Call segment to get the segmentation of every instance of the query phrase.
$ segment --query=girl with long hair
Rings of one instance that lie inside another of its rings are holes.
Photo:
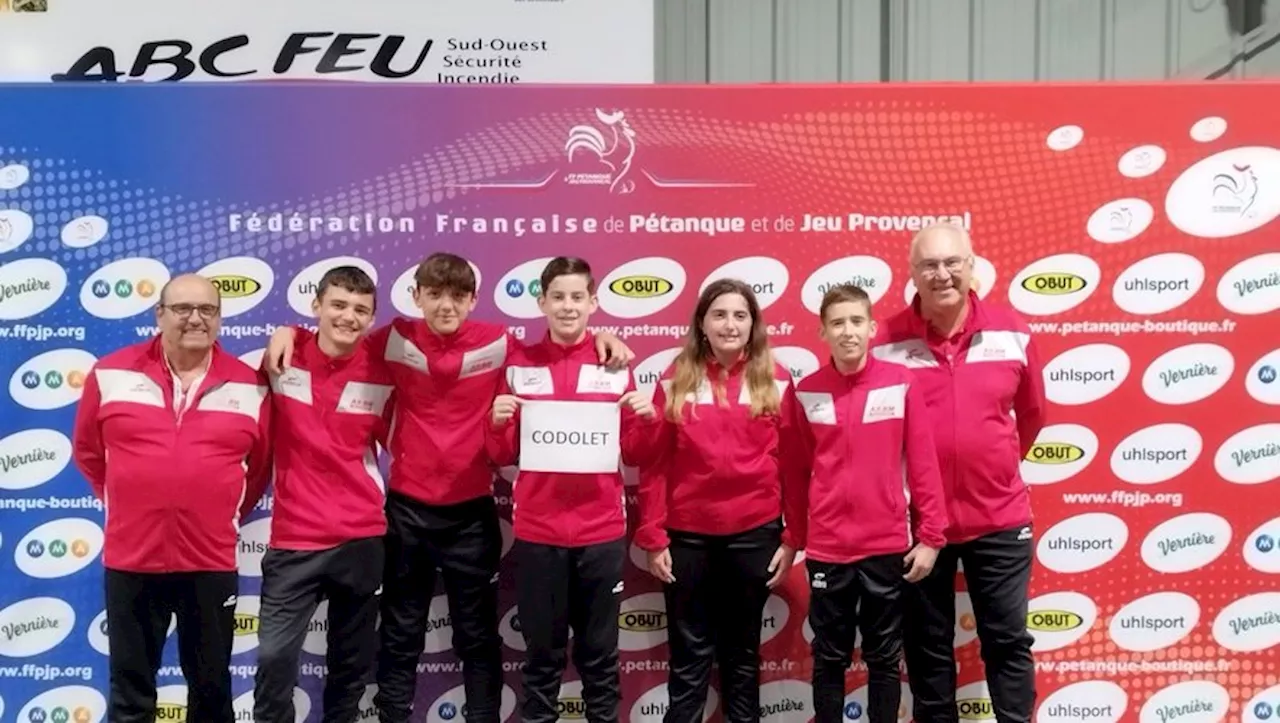
[[[757,299],[748,284],[729,278],[709,283],[699,299],[682,349],[655,389],[654,406],[663,417],[650,464],[641,467],[640,524],[634,541],[648,553],[649,572],[664,583],[670,647],[669,706],[663,723],[701,723],[713,660],[719,661],[723,706],[727,723],[759,721],[759,654],[762,614],[771,590],[784,579],[805,539],[805,469],[798,408],[790,374],[773,359]]]

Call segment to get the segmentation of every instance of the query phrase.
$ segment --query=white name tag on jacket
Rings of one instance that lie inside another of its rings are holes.
[[[907,389],[906,384],[899,384],[870,390],[867,395],[862,422],[865,424],[896,419],[903,419],[905,415],[905,401]]]
[[[605,367],[596,365],[585,365],[580,368],[576,393],[583,394],[614,394],[620,396],[625,393],[629,380],[629,369],[611,370]]]
[[[521,471],[562,473],[611,473],[620,470],[620,409],[614,402],[528,401],[520,406],[520,453],[518,466]]]

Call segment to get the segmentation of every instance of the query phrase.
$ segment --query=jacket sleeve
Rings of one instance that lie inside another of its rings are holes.
[[[258,422],[258,435],[246,461],[246,490],[240,513],[242,518],[250,513],[261,499],[270,483],[274,466],[273,461],[273,440],[274,398],[265,372],[260,372],[259,386],[263,393]]]
[[[106,454],[98,415],[101,397],[95,367],[87,376],[80,400],[78,404],[73,429],[73,459],[78,469],[88,482],[95,496],[100,500],[104,500],[106,475]]]
[[[796,550],[804,549],[807,539],[809,482],[811,471],[811,457],[807,456],[804,434],[803,410],[797,399],[793,383],[789,381],[782,396],[779,412],[779,435],[780,477],[785,527],[781,542]]]
[[[665,527],[667,513],[668,471],[674,449],[676,430],[675,425],[665,417],[666,396],[664,387],[660,382],[655,389],[653,403],[658,416],[651,430],[650,448],[646,457],[639,465],[639,483],[637,491],[640,518],[634,538],[635,545],[647,551],[658,551],[666,548],[670,542]]]
[[[622,462],[627,466],[640,468],[652,456],[656,435],[661,427],[660,409],[652,419],[637,416],[628,405],[621,410],[620,427],[620,443]],[[632,370],[628,369],[628,382],[626,393],[637,391]]]
[[[946,530],[949,525],[936,449],[928,416],[927,403],[917,385],[909,383],[907,387],[904,421],[904,434],[907,481],[910,499],[912,529],[916,540],[934,549],[941,549],[946,543]]]
[[[501,467],[517,465],[519,457],[519,444],[520,410],[518,406],[513,417],[501,425],[494,425],[491,413],[486,413],[485,428],[485,447],[487,456],[496,465]],[[511,394],[511,390],[504,372],[496,395],[504,395]]]
[[[1023,331],[1028,334],[1028,342],[1025,350],[1026,362],[1023,366],[1021,377],[1014,401],[1014,410],[1016,417],[1020,448],[1020,459],[1025,458],[1036,440],[1046,421],[1046,402],[1042,363],[1040,359],[1036,342],[1030,334],[1029,327],[1024,327]]]

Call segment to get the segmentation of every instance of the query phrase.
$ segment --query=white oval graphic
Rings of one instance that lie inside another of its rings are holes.
[[[1205,271],[1203,264],[1192,255],[1180,253],[1162,253],[1139,260],[1118,275],[1112,287],[1112,299],[1121,310],[1138,315],[1152,315],[1171,311],[1186,303],[1198,293],[1204,281]]]
[[[252,257],[234,257],[217,261],[202,268],[198,273],[202,277],[209,279],[219,291],[222,305],[221,315],[224,319],[244,313],[257,306],[270,295],[274,285],[275,276],[271,266],[260,259]]]
[[[1116,611],[1109,624],[1109,636],[1116,645],[1123,649],[1134,652],[1150,652],[1167,648],[1185,639],[1199,623],[1201,609],[1195,598],[1180,592],[1167,591],[1154,593],[1131,601]]]
[[[1143,428],[1131,434],[1120,442],[1112,452],[1110,464],[1113,473],[1121,480],[1135,485],[1148,485],[1166,482],[1186,472],[1199,458],[1203,449],[1203,440],[1198,431],[1191,426],[1175,423],[1163,423]]]
[[[392,304],[396,311],[407,317],[418,319],[424,318],[423,313],[414,300],[414,292],[416,288],[416,273],[420,264],[414,264],[408,268],[397,278],[392,287],[390,294]],[[482,276],[479,268],[472,262],[468,261],[476,280],[475,296],[478,297],[482,288]]]
[[[234,720],[239,721],[255,721],[254,713],[255,699],[255,692],[252,688],[232,700]],[[307,693],[301,687],[295,687],[293,691],[292,700],[295,710],[294,723],[303,723],[311,713],[312,702]]]
[[[325,599],[320,602],[309,620],[303,643],[303,651],[312,655],[324,656],[327,652],[328,631],[329,627],[328,614],[329,600]]]
[[[1280,715],[1280,685],[1275,685],[1258,693],[1245,704],[1242,710],[1242,723],[1274,723]]]
[[[265,347],[239,355],[238,359],[255,370],[261,368],[261,363],[266,351]]]
[[[1046,138],[1046,144],[1049,149],[1059,152],[1069,150],[1077,146],[1084,139],[1084,131],[1079,125],[1063,125],[1050,132]]]
[[[1213,624],[1212,631],[1214,640],[1223,647],[1234,652],[1258,652],[1280,645],[1280,592],[1263,592],[1245,596],[1224,607],[1219,613]]]
[[[1098,452],[1099,442],[1097,435],[1086,427],[1074,423],[1045,426],[1039,433],[1034,444],[1020,464],[1020,473],[1025,483],[1033,485],[1046,485],[1059,483],[1076,476],[1093,462]]]
[[[34,697],[22,707],[15,720],[34,723],[57,722],[52,712],[61,709],[66,715],[64,723],[101,723],[106,715],[107,703],[104,695],[95,688],[85,685],[67,685],[46,691]]]
[[[647,552],[633,542],[629,546],[629,558],[633,565],[640,570],[648,574],[648,561]]]
[[[1247,428],[1236,433],[1222,444],[1215,455],[1214,466],[1218,475],[1227,482],[1243,485],[1263,484],[1280,478],[1280,424],[1268,423]]]
[[[1257,315],[1269,313],[1280,309],[1280,253],[1265,253],[1244,260],[1229,269],[1221,278],[1217,287],[1217,298],[1221,306],[1228,311],[1243,315]]]
[[[1121,174],[1130,178],[1143,178],[1151,175],[1158,171],[1164,164],[1167,158],[1167,153],[1161,147],[1149,144],[1133,148],[1123,154],[1118,162],[1117,167]]]
[[[1192,125],[1189,131],[1189,136],[1194,140],[1201,143],[1206,143],[1217,139],[1223,135],[1227,129],[1227,122],[1224,118],[1217,116],[1210,116],[1201,119]]]
[[[1037,710],[1036,723],[1117,723],[1126,711],[1128,704],[1128,695],[1124,688],[1112,681],[1095,680],[1069,684],[1055,691],[1043,700]]]
[[[14,209],[0,209],[0,253],[8,253],[17,249],[30,239],[34,230],[34,222],[30,215],[22,211]]]
[[[109,635],[105,608],[91,622],[87,631],[87,638],[91,647],[102,655],[109,655]],[[172,636],[176,630],[177,623],[175,615],[171,615],[166,637]]]
[[[33,597],[13,603],[0,611],[0,630],[5,631],[0,637],[0,656],[15,658],[26,658],[42,654],[58,646],[73,632],[76,616],[74,609],[64,600],[52,597]]]
[[[654,354],[637,365],[633,374],[637,388],[646,393],[652,394],[666,369],[671,366],[681,350],[681,347],[671,347]]]
[[[784,347],[774,347],[772,351],[775,362],[783,366],[790,374],[793,382],[798,382],[803,378],[817,371],[821,365],[819,358],[811,351],[806,348],[798,346],[786,346]]]
[[[89,313],[98,318],[112,320],[128,318],[142,313],[153,307],[159,301],[159,292],[170,279],[170,271],[160,262],[151,258],[134,257],[111,262],[91,274],[81,286],[79,297],[80,303]]]
[[[1128,354],[1121,348],[1111,344],[1095,343],[1088,344],[1064,351],[1045,365],[1043,373],[1046,397],[1053,403],[1066,406],[1084,405],[1103,399],[1119,388],[1128,376],[1131,364]]]
[[[501,619],[499,625],[499,634],[507,648],[521,652],[526,652],[526,644],[521,630],[518,612],[518,607],[513,605]]]
[[[531,319],[543,317],[543,313],[538,306],[537,299],[541,292],[541,275],[546,266],[555,257],[542,257],[523,262],[506,273],[497,282],[494,289],[494,302],[498,309],[508,316],[519,319]]]
[[[259,645],[259,637],[260,621],[259,617],[261,598],[256,595],[238,595],[234,616],[235,620],[234,634],[232,644],[232,654],[237,655],[254,650]]]
[[[77,402],[80,398],[87,376],[97,361],[96,357],[83,350],[71,348],[60,348],[41,353],[25,362],[12,374],[9,384],[9,395],[18,404],[28,409],[39,411],[47,411],[61,408]]]
[[[845,695],[843,711],[843,722],[862,723],[869,721],[869,686],[864,685]],[[913,699],[909,684],[905,683],[901,687],[900,698],[895,723],[912,723]]]
[[[995,721],[994,708],[987,683],[983,681],[960,686],[955,693],[959,719],[967,723],[979,723],[983,721]]]
[[[426,723],[460,723],[465,720],[466,698],[465,689],[462,684],[448,690],[431,703],[426,710]],[[516,696],[510,686],[504,685],[500,697],[498,720],[505,721],[515,712],[516,704]]]
[[[1199,512],[1185,514],[1165,521],[1151,530],[1142,543],[1141,556],[1145,564],[1154,571],[1168,574],[1183,573],[1200,569],[1210,564],[1223,554],[1229,545],[1232,537],[1232,528],[1229,522],[1220,516],[1210,513]]]
[[[977,640],[977,633],[976,616],[974,612],[971,597],[967,592],[957,592],[955,608],[956,612],[955,618],[954,641],[954,647],[959,648]]]
[[[501,559],[505,559],[514,545],[514,531],[510,522],[504,518],[499,518],[499,524],[502,541]]]
[[[1106,203],[1092,213],[1086,223],[1086,231],[1093,240],[1108,244],[1122,243],[1132,240],[1144,232],[1150,225],[1154,217],[1154,209],[1147,201],[1136,198],[1125,198]]]
[[[1242,553],[1243,558],[1248,565],[1259,572],[1271,574],[1280,574],[1280,517],[1276,517],[1262,524],[1250,533],[1246,539]]]
[[[425,639],[424,653],[433,654],[444,652],[452,649],[452,638],[453,634],[451,616],[447,596],[443,594],[433,596],[429,607]]]
[[[1016,274],[1010,283],[1008,297],[1011,304],[1022,313],[1034,316],[1045,316],[1063,313],[1085,302],[1097,289],[1101,275],[1099,265],[1090,257],[1079,254],[1059,254],[1034,261]]]
[[[1086,513],[1062,521],[1048,529],[1040,538],[1037,547],[1037,557],[1045,567],[1059,573],[1078,573],[1095,569],[1113,560],[1123,549],[1128,540],[1129,530],[1125,522],[1115,515],[1104,513]]]
[[[30,577],[40,579],[53,579],[69,576],[83,569],[95,560],[102,549],[104,541],[104,531],[94,521],[81,518],[63,518],[47,522],[31,530],[15,546],[15,563],[19,570]]]
[[[1220,345],[1205,343],[1195,343],[1170,350],[1153,360],[1144,373],[1142,380],[1143,390],[1151,400],[1168,405],[1184,405],[1207,399],[1225,386],[1234,372],[1234,358],[1230,351]]]
[[[1097,619],[1097,608],[1092,599],[1078,592],[1056,592],[1043,595],[1030,601],[1028,605],[1027,627],[1035,640],[1032,647],[1033,653],[1060,649],[1073,644],[1082,639],[1092,628]]]
[[[239,538],[237,548],[237,565],[240,576],[248,577],[262,577],[262,562],[270,541],[272,517],[266,516],[244,524],[239,531]]]
[[[725,264],[710,272],[699,287],[699,295],[713,281],[724,278],[737,279],[749,285],[756,296],[759,307],[763,310],[775,303],[786,291],[789,281],[789,270],[784,263],[775,258],[763,256],[754,256],[736,259]]]
[[[801,299],[804,307],[814,314],[819,314],[822,297],[833,286],[850,283],[862,288],[868,295],[873,305],[877,303],[887,291],[892,282],[893,276],[890,266],[880,258],[869,256],[849,256],[829,262],[812,273],[805,282],[801,291]]]
[[[65,469],[71,461],[72,443],[66,435],[53,429],[29,429],[14,433],[0,440],[0,489],[19,491],[37,487],[53,479]]]
[[[762,614],[762,627],[761,644],[773,639],[785,629],[790,617],[790,607],[785,599],[776,594],[772,594],[768,599]]]
[[[340,256],[320,260],[309,265],[297,273],[290,282],[286,296],[290,308],[301,316],[315,318],[311,306],[317,294],[319,282],[326,273],[334,268],[342,266],[354,266],[364,271],[376,284],[378,280],[377,268],[366,260],[352,256]]]
[[[175,684],[158,687],[156,691],[156,706],[155,721],[179,721],[186,722],[188,714],[187,704],[188,700],[188,687],[184,684]]]
[[[1223,723],[1228,712],[1230,703],[1230,694],[1223,686],[1211,681],[1193,680],[1173,684],[1153,694],[1141,708],[1139,723]]]
[[[998,275],[994,265],[984,257],[975,256],[973,274],[970,281],[970,290],[974,291],[981,299],[985,299],[995,285]],[[904,290],[904,302],[909,305],[913,303],[917,290],[913,280],[908,277]]]
[[[676,302],[684,290],[687,280],[687,273],[681,264],[672,259],[661,257],[646,257],[627,262],[614,269],[597,285],[600,309],[613,317],[630,319],[644,317],[661,311]]]
[[[105,238],[111,225],[105,218],[95,215],[87,215],[73,219],[65,224],[61,230],[60,237],[63,244],[70,248],[86,248],[92,246]]]
[[[648,650],[658,647],[667,641],[667,618],[663,593],[655,592],[639,594],[621,601],[618,621],[619,629],[619,651],[634,652]]]
[[[1249,370],[1245,380],[1246,391],[1254,399],[1264,404],[1273,405],[1280,405],[1280,349],[1276,349],[1269,352],[1255,362]]]
[[[787,679],[773,681],[759,685],[759,723],[792,723],[811,720],[813,713],[811,684],[802,680]]]
[[[65,268],[50,260],[37,258],[27,258],[0,265],[0,320],[10,321],[31,318],[51,308],[65,293],[68,282]],[[29,341],[44,341],[33,337]],[[20,328],[13,331],[27,331]],[[24,337],[15,335],[19,340]]]
[[[669,707],[669,692],[666,683],[662,683],[651,688],[637,698],[630,710],[630,717],[626,719],[630,723],[662,723]],[[709,686],[702,716],[703,723],[710,719],[716,712],[719,704],[718,695],[714,687]]]
[[[1225,238],[1247,233],[1262,227],[1280,215],[1280,150],[1268,147],[1250,146],[1235,148],[1217,153],[1190,166],[1171,185],[1165,199],[1165,213],[1174,227],[1187,234],[1203,238]]]
[[[25,165],[15,164],[10,164],[0,167],[0,191],[4,191],[15,190],[28,182],[31,176],[29,169]]]

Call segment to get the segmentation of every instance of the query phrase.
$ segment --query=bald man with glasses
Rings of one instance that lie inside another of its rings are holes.
[[[103,555],[110,682],[107,719],[115,723],[153,722],[156,712],[156,678],[170,622],[176,616],[180,666],[188,688],[187,721],[234,722],[229,668],[238,591],[237,550],[239,522],[260,500],[270,477],[270,408],[267,385],[258,372],[223,350],[217,342],[221,317],[220,296],[213,284],[198,275],[182,275],[165,284],[154,313],[161,332],[151,339],[102,356],[88,376],[76,414],[73,436],[74,461],[107,511]]]

